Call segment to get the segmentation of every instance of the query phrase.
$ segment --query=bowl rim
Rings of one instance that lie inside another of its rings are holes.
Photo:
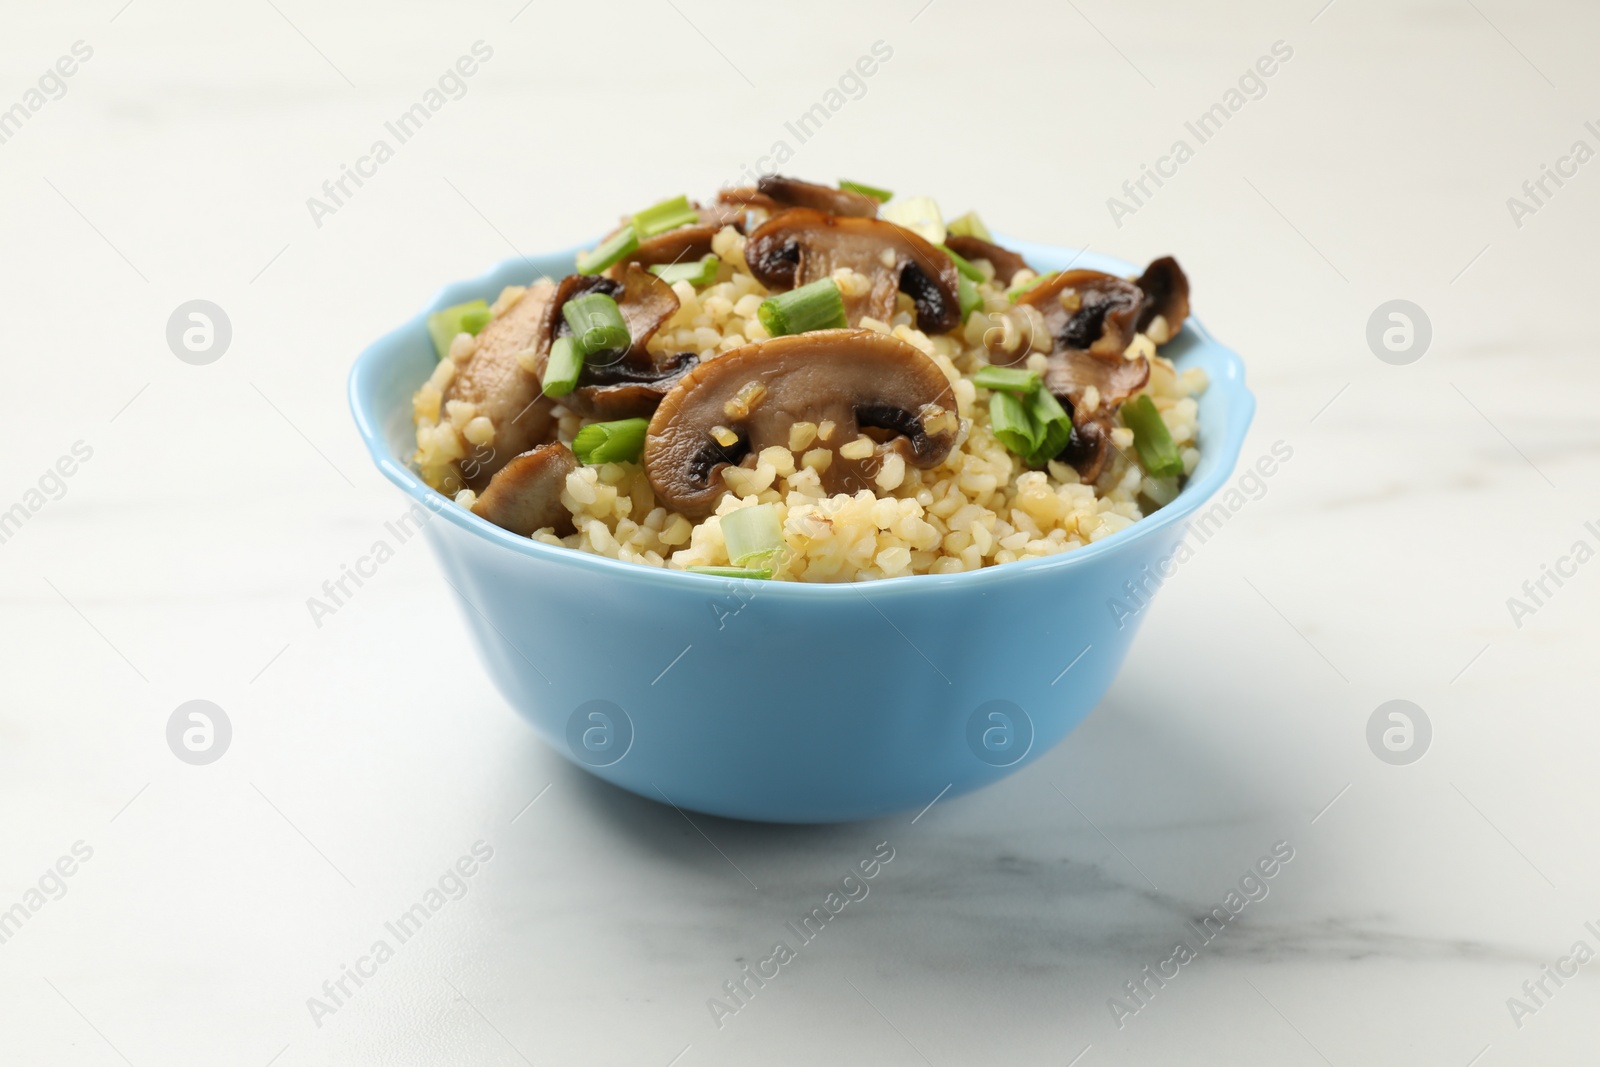
[[[594,244],[590,242],[548,253],[507,258],[476,277],[441,286],[423,310],[368,344],[357,357],[347,379],[347,396],[358,432],[377,470],[415,501],[473,535],[523,556],[579,568],[600,577],[623,578],[692,593],[705,593],[734,579],[628,562],[522,537],[488,522],[427,485],[408,464],[389,450],[377,413],[369,410],[368,400],[376,397],[376,382],[386,356],[414,334],[426,334],[427,315],[460,300],[457,291],[482,289],[516,265],[537,270],[534,261],[571,259]],[[919,590],[963,586],[978,591],[1009,582],[1027,580],[1044,572],[1094,565],[1094,561],[1188,518],[1223,487],[1233,475],[1255,412],[1255,397],[1246,385],[1244,361],[1231,349],[1220,343],[1192,313],[1183,327],[1220,355],[1225,373],[1213,375],[1207,389],[1227,392],[1230,401],[1226,436],[1206,443],[1211,464],[1203,477],[1191,479],[1169,504],[1106,537],[1054,555],[944,575],[921,574],[863,581],[822,583],[762,581],[762,594],[802,598],[837,598],[853,592],[865,598],[865,590],[890,596],[914,595]],[[1090,252],[999,236],[995,239],[1042,262],[1065,258],[1069,267]],[[1134,265],[1104,254],[1093,255],[1094,262],[1124,275],[1138,271]]]

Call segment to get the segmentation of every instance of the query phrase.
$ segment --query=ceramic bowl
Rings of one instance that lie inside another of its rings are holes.
[[[1201,366],[1211,383],[1199,401],[1201,461],[1177,499],[1148,517],[1095,543],[1059,555],[956,574],[830,585],[735,581],[620,562],[515,536],[454,505],[425,485],[407,462],[414,448],[409,399],[436,363],[423,311],[362,352],[349,377],[350,402],[358,429],[378,469],[413,501],[490,675],[507,701],[562,755],[616,786],[683,809],[751,820],[807,822],[854,820],[918,808],[990,784],[1038,759],[1081,721],[1108,690],[1147,611],[1127,612],[1129,581],[1153,591],[1194,512],[1230,478],[1255,407],[1240,360],[1192,318],[1164,352],[1181,367]],[[496,296],[504,286],[572,272],[576,249],[501,264],[486,275],[446,287],[427,310]],[[1041,271],[1078,265],[1128,276],[1131,266],[1102,256],[1002,239]]]

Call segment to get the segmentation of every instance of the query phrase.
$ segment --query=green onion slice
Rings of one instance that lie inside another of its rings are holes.
[[[581,253],[577,256],[576,267],[578,273],[587,274],[597,274],[616,263],[625,256],[638,249],[639,235],[634,225],[630,224],[625,226],[592,251]]]
[[[984,300],[976,282],[972,281],[963,274],[958,274],[958,303],[962,322],[965,323],[972,312],[983,306]]]
[[[999,441],[1009,450],[1018,455],[1026,457],[1032,455],[1040,443],[1041,429],[1035,422],[1027,405],[1010,392],[996,391],[990,397],[990,416],[991,430]]]
[[[686,196],[681,195],[660,202],[635,214],[631,220],[639,238],[648,238],[699,221],[699,214],[690,204]]]
[[[462,332],[476,334],[489,321],[490,315],[486,302],[480,299],[446,308],[428,315],[427,327],[439,359],[445,358],[455,337]]]
[[[785,546],[782,526],[775,504],[761,504],[739,509],[722,516],[720,523],[729,558],[735,566],[745,566],[768,560]]]
[[[941,243],[940,249],[947,254],[962,275],[975,282],[981,282],[985,280],[983,273],[969,261]]]
[[[601,352],[623,350],[631,345],[631,336],[617,304],[611,296],[597,292],[590,292],[568,300],[562,307],[563,316],[572,330],[572,335],[583,356],[589,357]]]
[[[1039,388],[1028,399],[1029,414],[1041,430],[1039,441],[1027,459],[1031,465],[1040,466],[1059,455],[1069,442],[1073,428],[1071,418],[1048,389]]]
[[[551,397],[559,397],[568,394],[575,388],[583,367],[583,354],[571,336],[565,336],[556,339],[553,343],[543,371],[541,383],[544,394]]]
[[[762,302],[758,311],[759,318],[769,335],[774,337],[832,328],[842,328],[848,325],[842,296],[835,282],[830,278],[825,278],[785,293],[778,294]]]
[[[990,366],[985,366],[973,375],[973,383],[980,387],[993,390],[1004,390],[1026,394],[1038,389],[1041,383],[1041,375],[1037,372],[1023,368]]]
[[[1135,444],[1141,466],[1153,477],[1174,477],[1183,473],[1182,459],[1167,427],[1149,396],[1142,394],[1121,407],[1123,423],[1134,432]]]
[[[731,567],[717,566],[692,566],[685,568],[688,572],[711,576],[737,579],[768,580],[772,578],[774,572],[769,568]]]
[[[586,464],[599,464],[611,462],[637,462],[642,452],[649,420],[642,418],[590,424],[581,428],[575,436],[572,447],[579,461]]]
[[[711,284],[716,278],[721,262],[717,255],[708,253],[697,262],[689,263],[655,264],[649,267],[649,271],[659,277],[669,285],[675,284],[680,281],[686,281],[697,288]]]
[[[841,179],[838,184],[841,190],[857,193],[871,198],[881,203],[885,203],[894,197],[892,191],[858,182]]]
[[[992,243],[992,236],[976,211],[970,211],[964,215],[950,222],[946,228],[950,235],[974,237]]]

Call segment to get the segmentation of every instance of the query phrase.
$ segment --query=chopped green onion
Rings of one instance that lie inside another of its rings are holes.
[[[660,202],[634,215],[632,219],[633,225],[640,238],[648,238],[699,221],[699,213],[690,205],[686,196],[681,195]]]
[[[737,579],[768,580],[772,578],[774,572],[769,568],[727,567],[719,566],[692,566],[685,568],[688,572],[711,576]]]
[[[638,248],[639,236],[635,226],[628,224],[592,251],[581,253],[577,256],[576,267],[578,273],[587,274],[598,274]]]
[[[894,194],[888,190],[857,182],[841,179],[838,186],[842,190],[857,193],[872,198],[880,203],[884,203],[892,199]]]
[[[759,319],[769,335],[774,337],[832,328],[842,328],[848,325],[843,299],[836,283],[830,278],[824,278],[788,292],[778,294],[762,302],[758,310]]]
[[[697,262],[689,263],[655,264],[649,267],[649,271],[670,285],[684,280],[697,287],[711,284],[717,276],[721,260],[717,255],[708,253]]]
[[[722,516],[720,523],[729,558],[735,566],[746,566],[758,561],[767,561],[785,546],[782,526],[775,504],[760,504],[739,509]]]
[[[952,261],[960,273],[974,282],[981,282],[985,280],[983,273],[969,261],[941,243],[940,248]]]
[[[1140,395],[1121,407],[1123,423],[1133,431],[1139,460],[1147,474],[1157,478],[1178,476],[1184,472],[1182,458],[1165,423],[1148,395]]]
[[[958,274],[958,303],[963,324],[972,312],[983,306],[984,299],[976,283],[963,274]]]
[[[475,336],[492,320],[493,316],[491,311],[487,308],[473,308],[464,312],[459,319],[462,330]]]
[[[565,336],[556,339],[553,343],[544,368],[541,383],[544,394],[551,397],[559,397],[568,394],[575,388],[583,367],[583,354],[571,336]]]
[[[631,337],[616,301],[609,294],[590,292],[568,300],[562,307],[563,316],[572,330],[573,337],[583,356],[592,356],[600,352],[626,349],[631,343]]]
[[[1041,377],[1038,372],[1021,368],[1009,367],[985,366],[973,375],[973,383],[980,387],[993,390],[1003,390],[1026,394],[1038,389],[1041,383]]]
[[[1071,418],[1048,389],[1039,388],[1028,398],[1029,414],[1041,430],[1039,442],[1027,458],[1031,465],[1040,466],[1059,455],[1069,442],[1073,428]]]
[[[950,235],[974,237],[992,243],[992,236],[976,211],[970,211],[964,215],[950,222],[946,228]]]
[[[1014,304],[1021,296],[1043,283],[1056,276],[1057,272],[1048,272],[1037,276],[1031,280],[1007,291],[1008,300]]]
[[[642,452],[649,420],[642,417],[623,420],[590,424],[581,428],[574,437],[572,448],[579,461],[586,464],[599,464],[611,462],[637,462]]]
[[[1020,456],[1029,457],[1040,444],[1041,429],[1035,422],[1027,405],[1010,392],[994,391],[990,399],[990,423],[993,434],[1007,449]]]
[[[439,359],[447,357],[454,338],[461,332],[476,334],[488,320],[489,314],[486,302],[481,299],[446,308],[428,315],[427,327]],[[483,318],[474,328],[468,326],[467,318],[481,311]]]
[[[895,200],[881,208],[880,217],[915,232],[933,244],[943,244],[946,238],[946,228],[938,205],[932,198],[920,196]]]

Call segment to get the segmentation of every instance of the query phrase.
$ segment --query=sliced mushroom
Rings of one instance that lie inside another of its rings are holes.
[[[699,361],[698,354],[685,352],[644,366],[628,361],[622,361],[606,366],[585,365],[576,388],[560,401],[564,406],[582,416],[603,421],[650,417],[664,397],[683,375]]]
[[[757,191],[779,204],[790,207],[809,208],[844,217],[875,218],[879,209],[878,201],[863,194],[776,175],[763,175],[756,186]]]
[[[791,427],[800,422],[832,426],[831,434],[814,445],[834,452],[823,479],[830,492],[866,488],[888,454],[898,454],[906,463],[928,470],[943,461],[955,443],[960,422],[951,386],[938,366],[918,349],[894,337],[869,330],[824,330],[772,339],[736,349],[691,369],[664,398],[650,422],[642,458],[660,503],[693,519],[710,515],[726,488],[721,473],[730,464],[752,465],[762,448],[789,444]],[[848,460],[839,450],[866,437],[871,454]]]
[[[1144,387],[1149,377],[1149,362],[1142,357],[1133,360],[1100,357],[1079,349],[1060,349],[1050,355],[1044,377],[1044,385],[1052,394],[1070,401],[1075,411],[1087,405],[1089,387],[1093,387],[1098,397],[1095,409],[1113,409]]]
[[[470,509],[480,517],[513,533],[528,536],[540,529],[550,527],[559,537],[574,533],[572,514],[560,499],[568,474],[577,469],[578,464],[573,453],[567,445],[555,441],[515,456],[496,473]]]
[[[1112,451],[1111,436],[1112,425],[1108,414],[1102,408],[1093,415],[1080,419],[1075,419],[1071,435],[1064,449],[1056,458],[1076,469],[1084,483],[1093,483],[1099,478],[1109,460]]]
[[[1146,333],[1155,344],[1164,344],[1178,335],[1189,312],[1189,281],[1174,257],[1166,256],[1152,261],[1137,282],[1144,298],[1137,320],[1137,330]]]
[[[458,464],[463,484],[480,490],[512,457],[552,438],[554,430],[553,401],[543,396],[538,376],[521,367],[517,353],[543,345],[548,350],[546,325],[557,287],[547,279],[530,286],[516,302],[488,323],[480,333],[473,352],[458,363],[456,373],[443,395],[443,401],[458,400],[474,403],[478,414],[489,418],[496,434],[488,446],[479,446]]]
[[[1136,320],[1144,298],[1139,288],[1130,282],[1112,275],[1090,270],[1072,270],[1053,275],[1017,298],[1016,304],[1035,307],[1040,311],[1058,347],[1087,350],[1098,356],[1120,357],[1136,333]]]
[[[546,316],[545,333],[537,362],[541,373],[552,341],[557,337],[570,335],[571,330],[562,313],[563,306],[570,300],[589,292],[602,292],[615,300],[632,340],[627,352],[620,355],[631,362],[645,366],[652,360],[647,350],[648,342],[660,328],[679,308],[679,302],[670,285],[638,264],[628,264],[619,280],[597,275],[575,274],[564,278],[556,292]],[[601,354],[596,359],[586,361],[585,366],[610,364],[618,361],[618,356]]]
[[[722,223],[703,223],[683,226],[643,240],[635,251],[628,254],[606,273],[620,279],[629,264],[637,264],[644,268],[655,265],[694,262],[712,251],[712,240],[722,227]]]
[[[770,289],[792,289],[827,277],[836,269],[845,266],[869,278],[871,285],[865,297],[845,299],[851,326],[866,315],[887,323],[895,312],[897,294],[904,290],[916,303],[918,328],[929,334],[948,332],[960,323],[957,269],[945,253],[914,232],[878,219],[842,217],[807,208],[793,208],[772,217],[749,237],[744,254],[752,275]]]
[[[974,236],[948,235],[945,242],[946,246],[957,254],[970,261],[987,259],[994,268],[995,280],[1003,286],[1008,286],[1018,271],[1031,269],[1022,256],[998,245]]]

